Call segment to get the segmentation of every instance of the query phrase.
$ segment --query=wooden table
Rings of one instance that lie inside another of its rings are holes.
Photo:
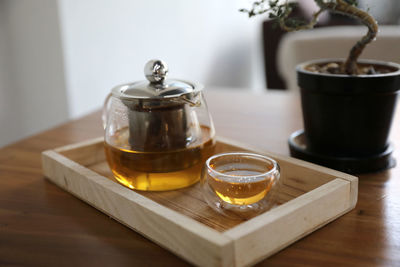
[[[96,137],[102,135],[100,111],[77,120],[72,121],[9,146],[0,149],[0,265],[69,266],[187,266],[188,264],[169,252],[103,214],[44,179],[42,174],[40,153],[45,150]],[[261,266],[319,266],[323,265],[354,266],[400,266],[400,166],[387,171],[360,176],[358,204],[354,210],[294,244],[259,264]],[[208,104],[214,120],[218,134],[257,146],[264,149],[282,154],[288,154],[287,139],[291,132],[302,128],[301,113],[298,96],[283,92],[272,92],[261,95],[253,95],[247,92],[222,91],[210,90],[207,94]],[[392,140],[397,148],[395,155],[400,161],[400,109],[398,109],[392,131]]]

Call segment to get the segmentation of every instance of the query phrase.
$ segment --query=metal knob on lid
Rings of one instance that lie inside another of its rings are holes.
[[[158,59],[154,59],[146,62],[144,69],[146,80],[137,81],[132,83],[124,84],[115,87],[111,90],[114,96],[123,100],[127,100],[133,103],[140,101],[150,105],[153,100],[164,100],[168,101],[164,104],[168,104],[169,100],[182,97],[186,99],[190,99],[203,89],[202,85],[188,81],[177,79],[167,79],[167,75],[169,71],[168,66],[164,61]]]
[[[163,83],[168,73],[168,67],[167,65],[164,61],[156,59],[155,60],[151,60],[147,62],[144,68],[144,72],[147,79],[151,83]]]

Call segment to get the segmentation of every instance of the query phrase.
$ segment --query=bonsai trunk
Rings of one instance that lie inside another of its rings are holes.
[[[343,0],[337,0],[337,3],[324,3],[320,5],[333,12],[356,18],[369,28],[367,34],[352,47],[348,56],[342,68],[342,72],[350,75],[354,75],[358,74],[357,60],[366,46],[368,44],[375,39],[378,31],[378,27],[377,23],[373,17],[366,12],[354,6],[347,3]],[[321,0],[317,2],[322,2]]]

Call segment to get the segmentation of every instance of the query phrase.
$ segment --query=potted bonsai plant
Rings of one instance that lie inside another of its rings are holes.
[[[378,31],[378,24],[371,15],[357,7],[357,0],[314,0],[319,8],[308,23],[289,17],[296,4],[294,2],[274,0],[262,0],[253,3],[252,9],[241,9],[251,17],[259,14],[268,13],[270,18],[276,20],[282,29],[289,31],[294,31],[313,28],[319,17],[324,11],[328,11],[352,17],[358,20],[368,28],[368,32],[352,47],[346,59],[324,59],[308,62],[298,65],[296,69],[298,82],[301,91],[304,131],[299,131],[293,134],[289,140],[290,151],[293,156],[350,173],[358,173],[382,170],[390,167],[395,163],[391,156],[393,149],[388,140],[393,115],[400,86],[400,64],[371,60],[362,60],[358,59],[367,44],[376,38]]]

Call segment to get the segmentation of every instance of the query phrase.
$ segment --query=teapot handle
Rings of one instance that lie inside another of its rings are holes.
[[[108,111],[107,106],[108,108],[109,100],[111,99],[112,93],[109,93],[106,98],[103,105],[102,112],[102,121],[104,130],[106,129],[108,118]]]

